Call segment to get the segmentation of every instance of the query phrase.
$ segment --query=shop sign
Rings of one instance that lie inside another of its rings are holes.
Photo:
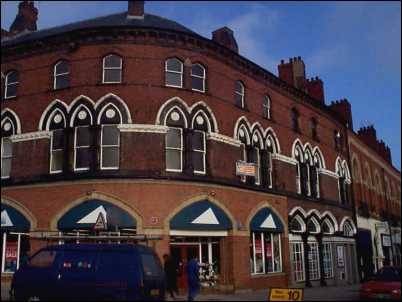
[[[385,247],[391,247],[391,240],[390,236],[386,235],[383,235],[382,238],[382,245]]]
[[[303,299],[303,289],[301,288],[271,288],[269,292],[269,301],[302,301]]]
[[[5,250],[5,269],[4,267],[5,272],[15,272],[17,267],[17,259],[18,251],[17,242],[7,242]]]
[[[379,223],[375,223],[375,227],[378,229],[383,228],[383,229],[387,229],[387,223],[385,222],[377,222]]]
[[[236,164],[236,175],[241,176],[252,176],[254,177],[256,173],[256,166],[254,163],[250,163],[243,161],[237,161]]]

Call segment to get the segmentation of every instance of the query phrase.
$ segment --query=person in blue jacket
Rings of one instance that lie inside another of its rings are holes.
[[[198,294],[200,290],[199,271],[199,266],[197,258],[195,255],[191,255],[190,259],[187,264],[187,271],[188,291],[188,301],[193,301]]]

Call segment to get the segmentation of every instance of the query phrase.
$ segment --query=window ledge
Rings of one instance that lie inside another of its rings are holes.
[[[280,276],[284,276],[288,275],[284,272],[274,272],[276,273],[260,274],[251,274],[250,276],[252,279],[267,278]]]

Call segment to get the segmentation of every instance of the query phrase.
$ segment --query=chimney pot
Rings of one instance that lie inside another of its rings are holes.
[[[127,18],[132,19],[143,19],[144,17],[144,2],[146,1],[128,1],[128,9]]]

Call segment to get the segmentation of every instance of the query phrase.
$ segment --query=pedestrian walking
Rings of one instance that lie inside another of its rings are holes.
[[[167,254],[163,255],[164,261],[164,268],[166,279],[166,287],[167,291],[170,295],[173,300],[176,300],[175,293],[178,295],[177,280],[177,276],[178,272],[177,267],[175,263],[171,257]]]
[[[192,254],[189,261],[187,264],[187,269],[188,289],[188,301],[193,301],[198,294],[200,290],[199,271],[199,265],[197,257],[193,255]]]

